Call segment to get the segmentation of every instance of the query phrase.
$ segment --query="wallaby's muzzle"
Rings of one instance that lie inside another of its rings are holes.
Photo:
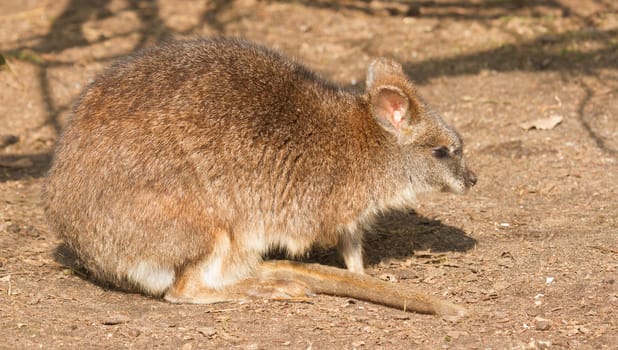
[[[469,170],[468,169],[465,175],[465,184],[467,188],[474,186],[477,182],[477,176],[473,171]]]

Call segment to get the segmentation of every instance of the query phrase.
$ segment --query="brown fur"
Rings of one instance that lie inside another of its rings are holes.
[[[375,60],[368,72],[367,93],[357,96],[321,79],[301,65],[261,46],[230,39],[204,39],[172,43],[145,51],[115,64],[85,90],[59,142],[43,194],[47,217],[53,230],[72,248],[94,277],[126,289],[137,290],[178,302],[212,302],[257,297],[292,297],[314,292],[355,297],[419,312],[460,313],[460,308],[426,297],[399,291],[397,286],[362,275],[362,233],[381,210],[411,206],[416,193],[434,190],[463,192],[477,181],[473,173],[468,170],[461,156],[461,139],[420,99],[399,64],[385,59]],[[338,246],[350,271],[286,262],[262,262],[262,256],[273,248],[284,248],[292,256],[304,253],[314,245]],[[443,146],[449,149],[448,157],[436,158],[432,149]]]

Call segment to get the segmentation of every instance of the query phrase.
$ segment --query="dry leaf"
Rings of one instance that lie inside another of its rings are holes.
[[[390,282],[397,282],[398,280],[396,276],[392,274],[386,273],[384,273],[380,275],[379,274],[378,278],[385,281]]]
[[[520,127],[526,130],[534,129],[543,130],[550,130],[554,128],[558,125],[563,121],[563,117],[559,115],[554,114],[547,118],[538,119],[531,122],[525,122],[520,124]]]

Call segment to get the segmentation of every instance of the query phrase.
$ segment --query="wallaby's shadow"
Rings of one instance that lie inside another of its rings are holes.
[[[135,293],[135,290],[126,290],[92,277],[90,273],[80,262],[74,250],[64,243],[59,243],[53,252],[53,257],[56,262],[72,271],[73,274],[83,280],[96,285],[107,291],[117,291]]]
[[[418,215],[414,210],[392,210],[381,215],[374,226],[367,232],[364,245],[365,257],[365,265],[374,265],[387,258],[401,259],[413,256],[415,250],[430,250],[434,252],[446,252],[450,251],[463,252],[472,249],[478,241],[466,235],[464,231],[458,228],[444,224],[438,220],[431,219]],[[305,260],[309,262],[315,262],[344,267],[343,261],[335,249],[323,250],[315,248]]]
[[[85,268],[79,261],[75,252],[66,244],[63,242],[56,246],[53,252],[53,257],[56,262],[61,265],[69,269],[76,275],[84,279],[91,280],[89,276],[89,272]]]

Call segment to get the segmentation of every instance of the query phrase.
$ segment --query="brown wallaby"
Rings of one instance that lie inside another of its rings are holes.
[[[84,91],[59,141],[43,193],[46,213],[52,229],[75,253],[94,278],[128,290],[136,290],[174,302],[207,303],[255,298],[292,298],[317,293],[353,297],[416,312],[461,315],[465,310],[457,305],[405,290],[401,286],[363,275],[362,234],[383,210],[409,207],[418,192],[437,191],[464,192],[477,181],[462,158],[462,143],[457,133],[421,100],[399,64],[383,58],[370,64],[364,94],[352,94],[324,80],[300,64],[266,48],[239,40],[218,38],[171,43],[141,52],[115,64]],[[349,270],[287,261],[262,261],[262,256],[275,247],[295,256],[303,253],[315,245],[338,247]]]

